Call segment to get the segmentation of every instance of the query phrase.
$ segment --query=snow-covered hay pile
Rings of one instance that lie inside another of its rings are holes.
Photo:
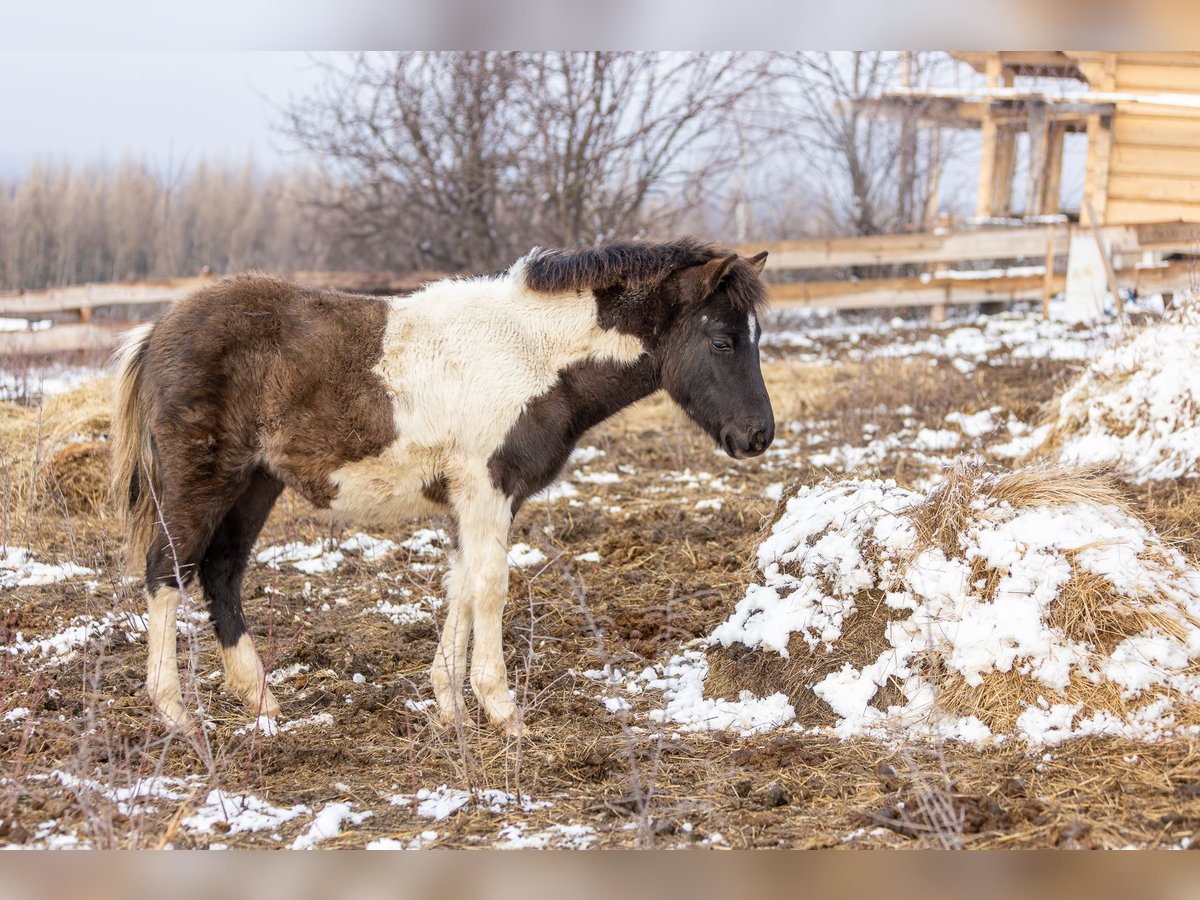
[[[1134,482],[1200,475],[1200,330],[1200,310],[1194,300],[1176,312],[1099,354],[1074,384],[1060,397],[1043,432],[1045,439],[1040,452],[1056,454],[1061,462],[1072,464],[1105,464],[1117,467],[1123,476]]]
[[[998,476],[962,465],[926,496],[885,481],[849,479],[793,489],[785,493],[757,559],[761,577],[710,638],[707,697],[786,693],[803,727],[834,727],[838,734],[934,734],[978,741],[1015,737],[1037,744],[1097,733],[1148,740],[1200,724],[1200,573],[1123,507],[1110,481],[1094,470],[1033,467]]]
[[[0,402],[0,509],[18,515],[31,508],[43,508],[57,512],[98,514],[104,510],[108,491],[109,453],[107,439],[111,424],[111,378],[96,378],[64,393],[51,397],[40,407],[28,407],[9,402]]]

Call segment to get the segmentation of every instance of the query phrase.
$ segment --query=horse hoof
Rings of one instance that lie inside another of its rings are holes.
[[[261,698],[246,698],[245,704],[248,711],[259,719],[264,718],[277,721],[281,714],[281,706],[271,692],[267,690]]]
[[[154,710],[159,720],[171,731],[187,731],[192,729],[193,721],[180,699],[154,703]]]
[[[498,727],[504,736],[509,739],[520,739],[527,735],[527,731],[519,714],[508,718],[498,723]]]

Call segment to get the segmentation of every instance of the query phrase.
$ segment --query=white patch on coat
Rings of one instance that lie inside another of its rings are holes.
[[[748,313],[748,324],[751,343],[757,343],[760,335],[757,317],[752,313]]]
[[[633,363],[645,352],[641,339],[599,326],[596,298],[590,293],[541,294],[525,286],[523,259],[504,275],[492,278],[453,279],[436,282],[409,296],[392,298],[381,359],[375,370],[392,394],[396,440],[379,455],[339,467],[330,478],[339,489],[330,509],[335,516],[368,525],[446,511],[429,503],[421,494],[422,487],[444,473],[455,486],[466,469],[492,456],[529,402],[552,387],[565,367],[589,359]]]
[[[281,709],[267,685],[263,667],[250,635],[244,632],[233,647],[222,647],[225,675],[225,685],[230,691],[244,700],[251,712],[260,717],[277,718]]]
[[[181,593],[175,588],[163,585],[148,597],[147,640],[148,647],[147,670],[147,690],[157,712],[172,728],[182,728],[188,724],[188,715],[184,706],[178,670],[176,644],[177,637],[176,614]]]

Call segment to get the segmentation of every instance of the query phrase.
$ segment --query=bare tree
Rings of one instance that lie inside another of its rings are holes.
[[[263,174],[251,159],[235,167],[202,160],[167,173],[133,159],[112,167],[98,164],[81,167],[56,162],[36,162],[24,176],[0,183],[0,288],[36,288],[74,283],[191,274],[205,266],[218,274],[250,268],[281,269],[348,267],[357,261],[338,257],[340,247],[322,238],[327,230],[296,198],[313,196],[320,184],[307,169]]]
[[[765,56],[735,53],[560,52],[513,53],[465,52],[357,54],[345,65],[330,65],[320,90],[288,107],[284,131],[323,164],[330,181],[318,204],[340,215],[343,235],[383,266],[481,270],[501,268],[534,243],[567,245],[664,228],[728,167],[746,162],[728,129],[739,106],[762,88],[768,76]]]
[[[810,182],[822,197],[826,229],[833,233],[863,235],[928,227],[941,166],[951,148],[936,129],[918,129],[917,124],[925,110],[919,102],[911,105],[896,117],[884,118],[875,102],[882,90],[907,80],[911,85],[927,81],[946,61],[936,54],[875,51],[836,52],[832,51],[786,53],[777,58],[778,69],[795,112],[793,130],[816,175]]]
[[[749,165],[745,145],[733,138],[738,108],[750,105],[769,79],[764,56],[736,53],[652,53],[621,51],[526,53],[521,60],[520,120],[531,133],[521,157],[521,170],[532,190],[537,240],[558,245],[569,245],[664,228],[695,202],[705,202],[700,190],[716,188],[716,180],[734,165]]]
[[[326,78],[317,92],[290,105],[283,130],[304,149],[316,155],[340,189],[327,191],[317,201],[325,210],[337,213],[347,236],[370,247],[379,265],[395,268],[491,269],[512,257],[513,241],[498,224],[513,217],[511,189],[514,185],[517,133],[508,116],[517,76],[515,53],[489,52],[432,52],[362,53],[352,56],[347,66],[326,65]]]

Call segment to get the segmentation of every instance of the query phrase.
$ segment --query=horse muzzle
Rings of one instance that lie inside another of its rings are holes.
[[[760,455],[770,446],[774,437],[774,423],[770,420],[727,426],[721,430],[719,443],[728,455],[735,459],[744,459]]]

